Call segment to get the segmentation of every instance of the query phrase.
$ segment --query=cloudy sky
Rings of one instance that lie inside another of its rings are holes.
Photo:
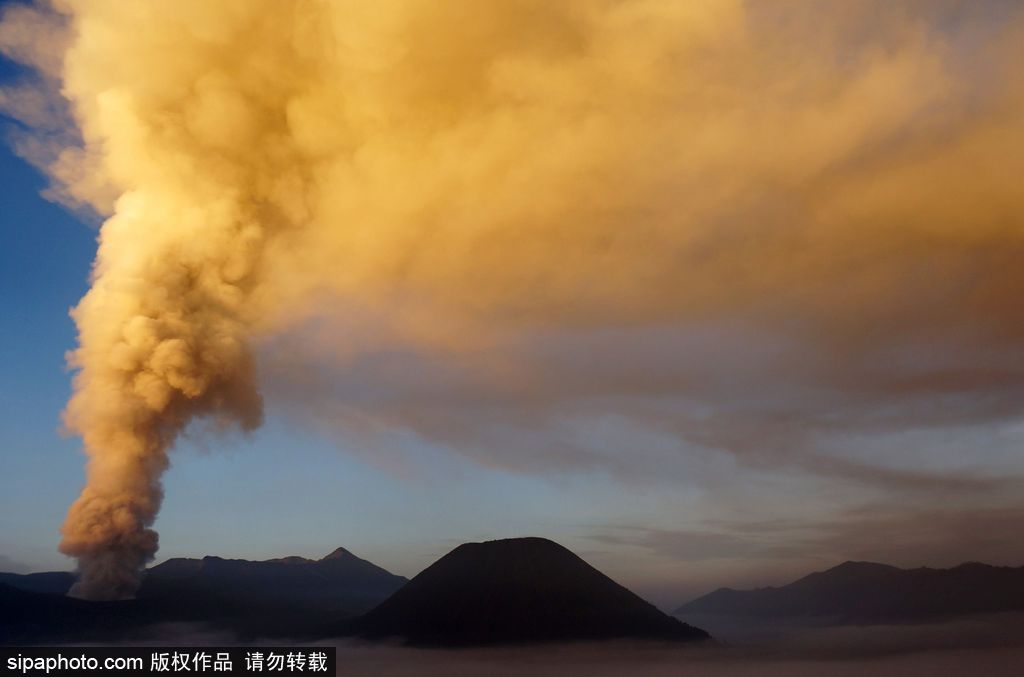
[[[1013,536],[1024,518],[1024,348],[1024,193],[1018,186],[1024,165],[1024,11],[1011,2],[699,3],[452,3],[366,5],[245,3],[73,3],[64,14],[7,2],[1,31],[0,96],[8,142],[1,153],[0,347],[0,569],[31,570],[74,567],[57,549],[61,525],[84,480],[81,434],[101,459],[120,429],[180,430],[163,481],[159,559],[174,556],[322,556],[338,545],[409,577],[459,542],[530,534],[557,539],[615,578],[667,606],[716,587],[772,584],[849,559],[944,567],[968,560],[1024,565],[1024,545]],[[74,387],[64,358],[80,337],[78,380],[65,436],[61,416]]]

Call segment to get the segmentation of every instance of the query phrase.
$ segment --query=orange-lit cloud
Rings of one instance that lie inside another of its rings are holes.
[[[1024,83],[1016,70],[1024,24],[1019,7],[997,3],[890,3],[596,2],[143,2],[61,1],[54,10],[10,10],[0,40],[9,53],[42,69],[41,87],[5,93],[5,110],[38,126],[55,102],[42,97],[58,74],[82,143],[54,134],[22,150],[51,171],[55,196],[104,215],[92,289],[73,314],[80,330],[76,386],[67,419],[90,453],[89,483],[68,517],[63,548],[83,562],[82,594],[99,597],[130,595],[139,569],[156,549],[153,531],[167,449],[190,419],[203,415],[253,428],[262,418],[252,340],[258,340],[275,389],[301,396],[314,385],[296,378],[296,361],[279,338],[316,323],[327,332],[308,353],[346,379],[383,345],[401,346],[409,372],[375,362],[363,387],[341,385],[341,423],[372,430],[401,428],[476,455],[497,436],[517,442],[498,465],[606,463],[628,468],[628,453],[594,453],[594,436],[552,433],[562,419],[619,417],[638,430],[664,431],[692,446],[767,449],[784,458],[813,450],[807,436],[895,419],[927,424],[919,403],[941,401],[947,414],[998,416],[1020,389],[1024,216]],[[352,317],[370,317],[380,333],[353,329]]]

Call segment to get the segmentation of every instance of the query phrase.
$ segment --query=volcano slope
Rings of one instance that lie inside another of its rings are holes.
[[[710,636],[704,631],[670,617],[608,577],[559,544],[546,539],[530,537],[462,544],[412,579],[408,584],[351,626],[352,633],[367,639],[399,638],[414,646],[470,646],[626,638],[680,641],[709,640]]]

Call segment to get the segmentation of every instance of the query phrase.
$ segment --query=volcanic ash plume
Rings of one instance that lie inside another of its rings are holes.
[[[156,27],[137,42],[118,21],[128,20],[120,3],[82,3],[70,19],[76,38],[67,56],[64,84],[76,107],[90,161],[106,186],[94,193],[85,179],[72,183],[69,191],[103,211],[106,195],[116,195],[111,217],[102,225],[91,289],[72,313],[79,330],[79,346],[70,360],[78,370],[66,416],[67,425],[82,436],[88,459],[87,484],[68,512],[60,550],[79,559],[80,578],[70,594],[89,599],[122,599],[135,594],[143,567],[157,551],[157,534],[152,528],[162,500],[161,477],[168,465],[167,452],[186,425],[197,416],[251,430],[260,423],[262,407],[247,339],[251,330],[251,296],[267,233],[284,218],[272,195],[276,184],[264,180],[268,165],[288,178],[287,150],[272,144],[274,117],[256,120],[261,104],[275,106],[272,93],[261,102],[249,100],[230,83],[246,84],[243,76],[216,72],[210,63],[196,62],[176,79],[161,47],[144,47],[152,40],[190,34],[185,25],[153,16],[145,24]],[[264,143],[257,145],[244,135],[247,116],[250,132],[263,123]],[[195,16],[196,28],[216,29],[216,17]],[[185,80],[200,93],[173,98]],[[237,46],[227,37],[221,37],[223,51]],[[147,10],[159,14],[158,3]]]
[[[112,215],[101,228],[91,290],[72,313],[79,330],[79,347],[70,359],[78,371],[65,421],[82,436],[88,459],[87,484],[68,512],[60,550],[79,559],[80,577],[71,594],[90,599],[115,599],[133,596],[142,570],[157,550],[157,535],[152,526],[162,501],[161,476],[168,465],[168,450],[190,421],[200,416],[220,425],[259,426],[262,410],[248,338],[252,332],[259,265],[269,237],[285,223],[298,223],[293,195],[302,191],[283,132],[285,101],[302,79],[285,76],[305,69],[281,43],[291,37],[290,28],[264,21],[262,36],[229,8],[161,15],[169,6],[159,2],[130,11],[121,3],[75,3],[70,20],[74,38],[65,60],[64,89],[72,99],[85,142],[74,162],[77,170],[68,190],[76,198]],[[263,48],[273,52],[267,57],[252,56]],[[261,70],[276,60],[277,73]]]
[[[73,361],[80,369],[67,413],[68,423],[82,435],[89,459],[87,484],[71,508],[63,528],[62,551],[79,559],[81,575],[71,594],[90,599],[115,599],[133,596],[141,569],[157,550],[157,535],[151,528],[162,499],[160,477],[168,465],[167,450],[192,416],[211,415],[237,420],[245,429],[259,425],[261,411],[241,309],[254,254],[241,256],[217,243],[257,241],[260,234],[236,213],[181,213],[155,196],[143,193],[122,197],[117,215],[104,225],[93,287],[73,313],[80,330],[80,344]]]
[[[67,516],[61,549],[81,562],[81,578],[73,593],[94,599],[131,596],[158,543],[153,529],[169,447],[194,418],[249,430],[262,418],[252,345],[326,315],[394,317],[415,351],[473,358],[495,337],[607,327],[680,326],[735,319],[828,343],[851,372],[824,369],[808,379],[885,390],[887,370],[846,358],[897,345],[927,345],[925,331],[968,336],[987,373],[997,349],[1021,345],[1024,235],[1020,224],[1024,89],[1018,67],[1024,15],[1013,3],[781,3],[559,0],[317,1],[245,0],[60,0],[57,11],[14,5],[0,24],[0,49],[36,68],[35,89],[0,89],[0,108],[25,123],[16,148],[54,179],[51,196],[104,216],[91,290],[74,311],[81,341],[71,360],[78,371],[66,421],[84,440],[89,459],[87,485]],[[531,411],[652,401],[635,419],[678,427],[679,402],[702,399],[700,378],[624,378],[614,354],[581,371],[578,389],[542,368],[501,363],[494,371],[493,411],[478,416],[483,386],[456,388],[464,403],[438,396],[438,378],[389,368],[380,386],[376,397],[354,378],[344,420],[394,426],[452,446],[491,446],[449,435],[498,420],[518,434]],[[349,332],[328,335],[329,361],[381,348]]]

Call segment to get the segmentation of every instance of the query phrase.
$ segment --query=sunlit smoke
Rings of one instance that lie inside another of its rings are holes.
[[[1020,215],[1024,94],[1018,72],[1020,11],[1006,4],[971,13],[976,3],[919,3],[920,12],[886,3],[782,3],[549,0],[356,2],[61,0],[55,7],[11,8],[0,29],[0,48],[36,69],[37,79],[3,91],[0,106],[35,132],[19,131],[15,146],[53,178],[52,197],[104,216],[91,290],[72,313],[79,330],[74,394],[66,412],[68,426],[82,436],[89,459],[87,484],[68,514],[61,550],[78,558],[82,575],[74,594],[95,599],[131,596],[158,543],[152,527],[161,503],[161,480],[174,439],[197,417],[252,430],[262,419],[253,343],[337,307],[402,309],[401,328],[417,345],[454,351],[486,343],[491,332],[696,321],[735,314],[773,329],[809,332],[841,353],[938,329],[970,327],[972,347],[1012,346],[1024,336],[1024,274],[1006,263],[1024,252]],[[445,425],[411,404],[386,419],[422,433]],[[611,402],[626,386],[612,374],[602,382]],[[969,62],[987,75],[978,79],[958,65]]]

